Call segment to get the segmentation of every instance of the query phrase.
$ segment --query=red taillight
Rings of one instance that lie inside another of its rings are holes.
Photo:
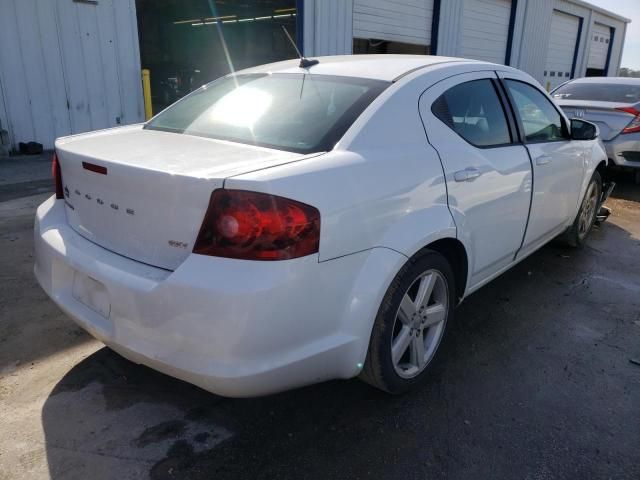
[[[239,190],[218,189],[213,192],[200,232],[194,246],[193,252],[198,254],[249,260],[283,260],[305,256],[318,252],[320,231],[320,215],[317,209],[309,205],[282,197],[262,193]]]
[[[52,174],[55,184],[56,199],[63,199],[64,197],[62,178],[60,165],[56,153],[54,152],[52,160]]]
[[[635,133],[640,132],[640,112],[634,107],[620,107],[615,109],[635,116],[632,121],[622,130],[621,134],[631,133]]]

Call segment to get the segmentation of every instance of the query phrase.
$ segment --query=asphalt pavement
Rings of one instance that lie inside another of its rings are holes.
[[[456,311],[455,322],[427,383],[421,389],[400,397],[388,396],[356,380],[334,381],[264,398],[236,400],[222,398],[128,361],[93,340],[62,313],[39,288],[33,276],[32,214],[52,189],[44,172],[49,159],[43,157],[23,176],[24,164],[0,163],[0,479],[278,479],[609,479],[640,479],[640,366],[631,361],[640,358],[640,187],[623,181],[610,201],[612,218],[593,232],[586,247],[577,251],[552,243],[464,301]]]

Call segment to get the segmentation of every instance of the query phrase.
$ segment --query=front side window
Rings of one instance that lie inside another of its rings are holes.
[[[330,150],[367,106],[388,86],[388,82],[360,78],[327,76],[310,74],[248,74],[226,77],[205,86],[186,97],[152,119],[144,128],[205,137],[302,153],[307,153]]]
[[[526,141],[531,142],[547,142],[560,140],[565,138],[563,127],[562,117],[545,95],[535,88],[523,82],[510,80],[506,80],[506,84],[514,103],[515,108],[523,126]]]
[[[468,82],[457,85],[448,90],[437,99],[432,106],[432,113],[463,138],[474,146],[487,147],[511,144],[511,138],[503,107],[490,79],[483,79]]]

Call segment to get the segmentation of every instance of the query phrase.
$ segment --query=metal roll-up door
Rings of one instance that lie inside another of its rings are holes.
[[[588,69],[600,70],[604,71],[607,59],[611,34],[610,27],[601,24],[595,23],[592,30],[591,35],[588,65]]]
[[[544,84],[548,89],[552,89],[571,78],[580,27],[580,17],[579,17],[554,10],[552,18],[544,75]]]
[[[140,69],[137,41],[138,36],[134,0],[109,0],[94,2],[17,0],[2,0],[0,4],[0,75],[7,125],[3,122],[2,128],[9,131],[11,147],[17,148],[20,142],[36,141],[49,150],[57,137],[143,121]]]
[[[505,62],[512,5],[510,0],[465,0],[463,9],[462,28],[458,53],[460,57],[476,59],[502,64]]]
[[[434,0],[354,0],[353,13],[353,38],[378,40],[428,46],[431,42],[431,32]]]

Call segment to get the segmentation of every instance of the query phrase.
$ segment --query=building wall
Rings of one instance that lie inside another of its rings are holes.
[[[432,34],[431,30],[434,5],[434,0],[420,0],[416,1],[396,0],[354,0],[353,12],[354,28],[354,38],[380,38],[387,41],[421,45],[430,45]]]
[[[580,0],[517,0],[510,59],[510,64],[527,72],[543,83],[552,14],[555,9],[584,18],[583,27],[579,44],[575,73],[575,77],[580,77],[586,74],[592,27],[595,21],[615,28],[615,35],[611,50],[611,58],[607,72],[609,76],[616,75],[619,68],[626,30],[626,22],[620,17],[609,14]],[[353,31],[352,24],[353,0],[304,0],[305,16],[304,25],[305,55],[321,55],[348,54],[352,52],[352,43]],[[460,41],[461,19],[465,0],[441,0],[438,32],[437,55],[456,56],[460,55]]]
[[[589,40],[592,34],[593,18],[593,11],[590,9],[574,3],[563,0],[557,0],[552,3],[555,9],[583,18],[583,28],[578,49],[578,57],[575,74],[577,78],[585,75],[587,67],[587,63],[589,55],[589,48],[590,44]]]
[[[531,1],[519,0],[518,4],[518,8],[522,10],[524,15],[522,23],[519,30],[514,30],[514,37],[519,39],[519,47],[517,59],[512,58],[511,65],[525,71],[540,81],[542,80],[547,54],[547,48],[554,0],[535,0]]]
[[[613,21],[608,17],[596,11],[592,13],[593,24],[595,22],[614,27],[615,28],[615,32],[612,45],[611,58],[607,75],[611,76],[616,75],[620,67],[620,64],[626,31],[626,23],[619,21]],[[585,72],[586,70],[586,63],[585,65]]]
[[[437,54],[445,56],[456,56],[459,44],[459,30],[461,22],[462,13],[464,0],[445,0],[441,1],[438,34]]]
[[[565,0],[554,0],[553,8],[584,18],[582,34],[578,54],[578,63],[576,67],[576,76],[584,76],[586,72],[590,46],[594,23],[600,23],[614,28],[615,30],[611,53],[611,59],[607,75],[611,76],[615,76],[619,70],[624,40],[626,33],[626,23],[621,20],[602,13],[581,2],[572,2]]]
[[[36,141],[51,149],[55,137],[142,121],[143,116],[135,0],[100,0],[96,4],[69,0],[1,0],[0,5],[0,82],[4,99],[4,110],[0,109],[0,120],[9,133],[11,145],[16,149],[19,142]]]
[[[0,0],[0,129],[9,130],[9,144],[16,149],[19,142],[37,141],[50,149],[56,137],[142,121],[144,117],[140,77],[140,58],[135,0]],[[553,9],[583,17],[583,28],[578,48],[575,76],[585,76],[593,27],[595,21],[615,28],[607,74],[615,75],[619,67],[626,30],[625,20],[579,0],[511,0],[516,6],[509,63],[529,73],[543,83]],[[306,56],[345,54],[352,53],[354,30],[354,0],[297,0],[303,19],[303,49]],[[439,11],[437,26],[437,55],[459,56],[461,49],[460,33],[465,0],[383,0],[398,14],[430,5],[430,11]],[[357,0],[359,8],[375,8],[382,0]]]
[[[0,77],[0,155],[7,155],[9,148],[8,123],[8,116],[6,112],[5,102],[4,97],[4,89],[2,84],[2,80]]]
[[[303,26],[303,43],[304,55],[309,56],[347,54],[351,53],[353,40],[353,0],[304,0]]]

